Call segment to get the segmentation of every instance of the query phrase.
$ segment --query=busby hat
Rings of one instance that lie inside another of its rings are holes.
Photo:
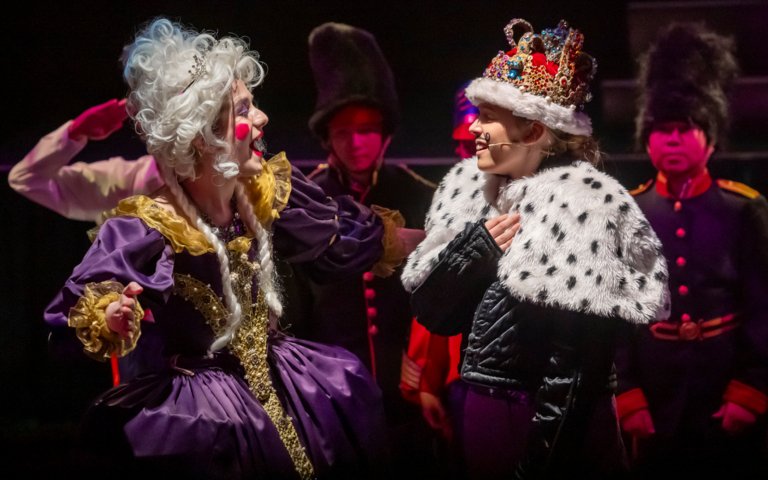
[[[345,24],[329,22],[316,27],[309,35],[309,54],[310,64],[317,89],[317,100],[314,113],[310,117],[309,124],[310,130],[323,141],[327,139],[329,122],[335,113],[349,104],[357,103],[378,109],[382,113],[384,133],[389,134],[394,132],[399,120],[398,99],[391,70],[379,47],[374,36],[365,30]]]
[[[575,135],[590,135],[592,131],[591,122],[588,116],[582,111],[585,103],[591,100],[589,84],[596,72],[596,61],[582,50],[584,35],[561,20],[556,27],[536,34],[531,24],[523,19],[512,19],[504,30],[511,49],[507,51],[500,51],[491,61],[480,78],[475,79],[466,90],[467,97],[476,105],[485,102],[507,109],[521,117],[539,121],[551,128]]]
[[[655,124],[671,121],[691,121],[706,133],[709,143],[714,145],[723,138],[729,123],[729,109],[727,96],[739,69],[735,54],[735,43],[732,38],[720,35],[708,29],[701,23],[673,23],[666,28],[656,41],[640,59],[638,113],[636,119],[636,139],[639,144],[645,144]]]

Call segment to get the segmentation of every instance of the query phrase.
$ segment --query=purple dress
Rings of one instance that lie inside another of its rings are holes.
[[[141,205],[130,214],[111,217],[101,226],[96,240],[45,313],[45,320],[55,328],[66,326],[71,309],[84,296],[86,285],[135,281],[144,287],[138,303],[152,312],[154,323],[144,322],[135,350],[120,360],[125,383],[110,390],[96,400],[86,416],[83,431],[105,465],[115,460],[150,469],[185,474],[200,478],[333,478],[379,470],[386,458],[381,393],[366,369],[355,356],[344,349],[292,338],[270,325],[266,304],[253,277],[256,242],[241,238],[229,243],[232,277],[250,279],[232,283],[245,313],[236,338],[225,351],[210,358],[205,356],[223,317],[212,312],[223,308],[220,273],[216,255],[196,250],[190,238],[178,234],[180,216],[150,213],[159,207],[145,197],[131,197],[126,204]],[[331,200],[298,173],[293,174],[290,202],[274,225],[274,245],[293,261],[312,262],[313,268],[358,272],[368,268],[381,254],[382,223],[372,212],[345,199]]]

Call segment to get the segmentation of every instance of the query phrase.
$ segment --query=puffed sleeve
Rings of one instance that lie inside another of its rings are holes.
[[[294,168],[291,174],[291,191],[287,206],[280,213],[280,218],[274,222],[274,246],[279,255],[291,263],[311,262],[306,265],[313,277],[328,279],[361,273],[376,263],[384,254],[384,240],[385,228],[382,218],[370,209],[354,201],[351,196],[328,197],[319,186],[307,179],[301,172]]]
[[[87,354],[100,359],[109,357],[113,353],[123,355],[129,352],[135,345],[138,335],[127,344],[119,340],[105,325],[105,312],[107,304],[118,299],[123,288],[131,281],[135,281],[144,289],[137,302],[139,310],[133,313],[142,313],[140,305],[146,303],[165,303],[172,292],[173,284],[173,251],[158,231],[148,228],[140,219],[133,217],[114,217],[105,222],[83,260],[74,270],[64,286],[45,310],[44,319],[52,328],[68,326],[75,328],[78,337],[84,345]]]

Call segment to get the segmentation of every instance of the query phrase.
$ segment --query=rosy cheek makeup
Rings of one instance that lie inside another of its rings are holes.
[[[246,123],[241,123],[236,125],[235,130],[235,136],[238,141],[244,140],[248,135],[251,129],[250,125]]]

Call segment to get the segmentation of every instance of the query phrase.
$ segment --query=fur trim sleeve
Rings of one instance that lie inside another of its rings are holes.
[[[438,253],[465,228],[466,223],[474,222],[482,218],[490,218],[500,214],[488,201],[490,195],[495,195],[496,188],[490,185],[499,185],[495,176],[483,173],[477,167],[477,159],[473,157],[458,162],[443,178],[436,191],[425,222],[426,238],[410,255],[401,276],[402,281],[407,291],[413,291],[423,282],[437,262]]]

